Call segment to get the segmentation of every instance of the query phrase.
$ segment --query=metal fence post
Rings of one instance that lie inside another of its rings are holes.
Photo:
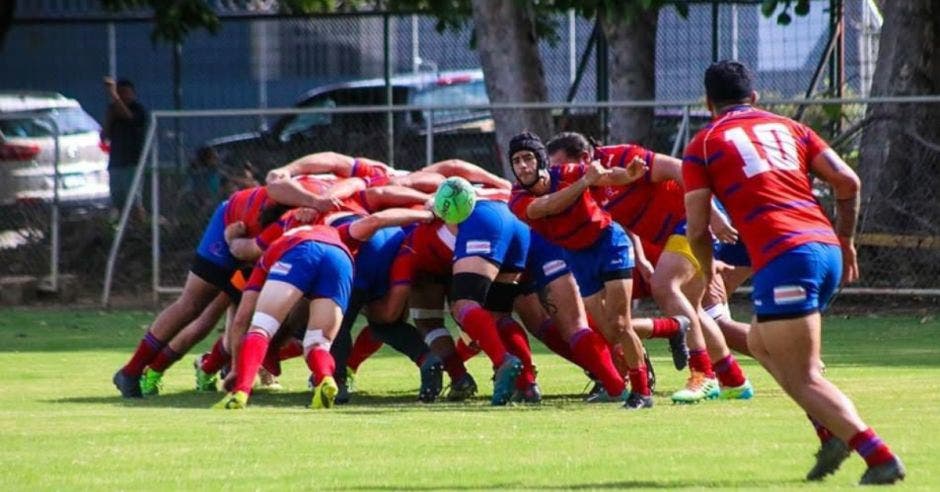
[[[434,149],[434,140],[433,127],[434,111],[427,111],[426,124],[426,165],[430,165],[435,162],[433,157]]]
[[[61,177],[59,168],[60,162],[60,152],[61,148],[60,139],[60,130],[58,125],[53,118],[48,118],[52,128],[54,136],[54,153],[53,166],[54,170],[53,189],[53,198],[50,229],[51,237],[50,280],[50,288],[52,292],[58,292],[59,261],[60,253],[60,196],[59,189]]]
[[[159,305],[160,267],[160,226],[159,222],[160,214],[160,204],[159,195],[160,189],[159,178],[158,139],[154,138],[153,147],[150,155],[151,165],[151,207],[152,257],[152,298],[155,309]],[[178,117],[175,121],[179,122]]]

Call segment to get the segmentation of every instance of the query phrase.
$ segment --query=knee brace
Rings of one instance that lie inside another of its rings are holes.
[[[494,312],[507,313],[513,311],[513,304],[515,299],[520,292],[520,288],[519,284],[512,283],[494,282],[491,286],[487,294],[486,299],[483,305],[487,310]]]
[[[485,303],[487,298],[487,294],[490,289],[492,282],[489,278],[475,273],[462,272],[453,275],[452,280],[450,296],[451,303],[463,299],[474,301],[481,305]]]

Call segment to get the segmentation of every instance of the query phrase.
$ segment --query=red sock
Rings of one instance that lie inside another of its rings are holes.
[[[652,322],[653,326],[650,338],[669,338],[678,333],[680,328],[679,322],[674,318],[652,318]]]
[[[534,335],[548,348],[555,353],[587,370],[581,363],[577,362],[575,354],[572,350],[572,346],[562,337],[554,323],[551,319],[547,319],[542,324],[538,333]]]
[[[174,351],[167,344],[160,352],[149,365],[152,370],[161,373],[165,372],[174,363],[180,359],[182,355]]]
[[[368,358],[378,351],[382,347],[383,342],[375,337],[374,333],[368,325],[364,327],[355,340],[347,361],[347,367],[351,368],[356,372],[360,365]]]
[[[278,357],[280,361],[287,360],[295,357],[299,357],[303,355],[303,347],[301,341],[295,338],[291,338],[286,344],[282,345],[279,350]]]
[[[612,345],[608,345],[613,363],[618,372],[621,376],[623,378],[627,376],[629,372],[629,368],[627,364],[622,346],[620,344]],[[603,341],[603,336],[598,333],[598,337],[599,335]]]
[[[459,338],[455,344],[455,348],[456,354],[459,358],[461,362],[465,362],[480,353],[481,349],[475,344],[472,346],[466,343],[466,342],[463,338]]]
[[[587,328],[583,328],[572,336],[570,346],[575,357],[580,361],[580,365],[601,381],[609,395],[616,396],[621,394],[625,389],[625,383],[623,378],[619,373],[614,365],[610,355],[610,351],[600,335]]]
[[[877,466],[895,459],[894,455],[888,447],[872,429],[870,428],[856,434],[848,442],[849,446],[856,450],[863,458],[869,467]]]
[[[702,349],[695,350],[690,350],[689,365],[691,370],[703,373],[707,378],[714,378],[715,374],[712,369],[711,361],[706,350]]]
[[[478,305],[471,305],[459,311],[457,320],[463,330],[477,343],[490,359],[495,368],[503,364],[507,351],[501,340],[497,330],[495,319],[491,313]]]
[[[738,387],[744,384],[746,379],[740,366],[733,355],[729,353],[729,355],[717,362],[713,363],[712,367],[722,387]]]
[[[445,370],[452,381],[457,381],[464,377],[467,373],[467,370],[462,360],[456,352],[452,352],[443,359],[444,367]]]
[[[641,365],[636,368],[630,368],[628,374],[632,392],[637,393],[643,396],[651,396],[648,379],[647,369],[645,365]]]
[[[218,338],[211,348],[210,352],[203,357],[200,363],[201,369],[204,373],[213,374],[219,371],[230,359],[230,354],[228,354],[224,347],[223,340],[224,336]]]
[[[319,385],[325,376],[333,376],[335,369],[335,362],[329,351],[324,349],[320,346],[316,346],[308,352],[305,359],[308,367],[314,375],[314,384]]]
[[[536,381],[536,374],[534,365],[532,359],[531,349],[524,329],[512,317],[506,316],[499,320],[498,325],[499,333],[503,343],[509,352],[519,358],[523,364],[523,369],[516,381],[516,389],[525,390]]]
[[[263,361],[270,342],[266,335],[257,331],[249,331],[245,336],[243,340],[241,349],[236,361],[236,379],[233,391],[241,391],[250,393],[259,368]]]
[[[140,377],[144,369],[160,352],[165,347],[166,343],[156,338],[152,333],[148,331],[145,336],[141,339],[132,357],[121,370],[126,376],[135,377]]]
[[[813,426],[819,439],[821,443],[824,443],[835,436],[829,430],[814,418],[807,414],[807,417]]]

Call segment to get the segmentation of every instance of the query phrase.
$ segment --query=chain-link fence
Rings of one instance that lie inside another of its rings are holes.
[[[313,89],[336,83],[384,78],[386,61],[392,74],[480,69],[479,53],[471,47],[472,27],[437,32],[437,20],[430,16],[366,14],[307,17],[279,17],[252,11],[250,17],[233,15],[234,4],[219,2],[216,7],[225,15],[218,35],[195,30],[179,48],[151,42],[149,20],[131,11],[130,18],[110,17],[95,1],[45,1],[22,2],[0,58],[0,86],[62,92],[80,101],[93,114],[103,114],[107,101],[99,82],[105,73],[135,80],[138,94],[145,107],[163,109],[267,108],[292,106]],[[806,94],[834,31],[829,0],[813,0],[808,16],[795,16],[787,27],[761,15],[759,2],[743,0],[737,2],[693,3],[684,19],[671,6],[661,9],[657,25],[656,62],[656,100],[698,99],[701,70],[715,58],[737,58],[754,67],[766,97],[789,98]],[[543,39],[540,44],[549,101],[592,101],[609,99],[598,92],[594,20],[565,14],[555,17],[555,39]],[[827,68],[813,92],[837,92],[832,85],[841,80],[848,94],[865,96],[874,64],[879,18],[870,1],[844,2],[842,48],[831,73]],[[271,128],[270,118],[245,118],[163,128],[191,151],[212,138]],[[188,156],[180,153],[175,164],[182,169]],[[24,60],[44,60],[24,71]]]
[[[857,242],[863,279],[854,286],[856,292],[913,293],[937,292],[940,275],[940,184],[937,177],[940,155],[936,142],[930,142],[921,135],[904,136],[911,131],[909,125],[899,125],[885,135],[871,127],[877,106],[910,104],[897,101],[879,102],[852,99],[833,102],[777,101],[764,104],[767,109],[790,116],[802,114],[802,121],[814,127],[854,167],[859,167],[859,145],[867,139],[883,138],[886,145],[910,145],[910,161],[903,172],[908,184],[899,183],[891,176],[863,184],[876,190],[864,204]],[[252,184],[246,175],[237,175],[210,162],[206,167],[192,166],[186,174],[177,172],[173,160],[178,151],[175,139],[155,138],[147,162],[149,175],[141,172],[141,187],[152,189],[157,199],[153,223],[140,235],[128,234],[136,242],[133,251],[142,251],[150,238],[151,255],[126,254],[123,246],[114,271],[112,292],[119,293],[127,287],[140,289],[142,272],[148,272],[151,265],[158,266],[151,285],[159,292],[174,292],[181,286],[197,243],[215,205],[232,190]],[[430,133],[408,134],[408,127],[400,126],[390,135],[383,124],[368,126],[367,121],[385,122],[390,113],[395,123],[417,113],[443,113],[459,111],[485,111],[488,107],[410,107],[377,107],[286,110],[259,112],[157,112],[153,135],[160,135],[162,127],[175,125],[179,119],[207,126],[212,120],[266,116],[291,117],[306,115],[330,117],[343,139],[332,140],[329,148],[318,148],[319,140],[241,141],[238,154],[264,153],[277,156],[265,161],[278,165],[310,152],[326,150],[381,159],[390,143],[402,157],[413,151],[415,168],[424,163],[424,150],[433,149],[433,160],[456,157],[475,162],[497,173],[501,170],[492,132],[484,124],[464,132],[432,127]],[[684,144],[709,118],[699,103],[653,103],[661,140],[650,146],[662,153],[681,153]],[[829,189],[820,182],[815,186],[822,205],[832,212],[833,202]],[[574,108],[597,115],[600,108],[589,103],[577,103]],[[915,104],[940,106],[940,97],[924,97]],[[560,115],[562,106],[548,104],[540,106]],[[347,133],[353,127],[360,128],[361,134]],[[256,174],[262,176],[266,168],[257,168]],[[858,170],[863,177],[867,174],[865,167]],[[213,173],[217,179],[204,179]]]

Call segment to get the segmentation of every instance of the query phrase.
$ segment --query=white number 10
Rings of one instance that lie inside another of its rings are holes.
[[[737,127],[725,131],[724,136],[726,141],[732,142],[744,161],[744,172],[748,178],[774,169],[787,170],[799,170],[796,143],[787,126],[779,123],[767,123],[753,126],[752,131],[767,158],[762,158],[754,144],[743,128]]]

